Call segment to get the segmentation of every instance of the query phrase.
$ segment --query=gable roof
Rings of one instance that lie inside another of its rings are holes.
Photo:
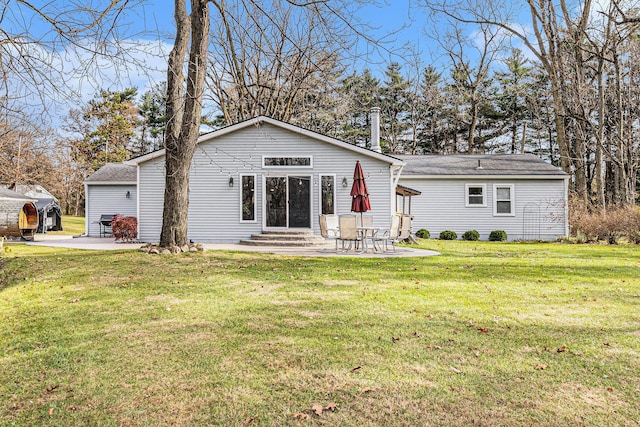
[[[25,201],[33,201],[34,199],[25,195],[8,189],[3,187],[0,187],[0,199],[24,200]]]
[[[85,183],[91,184],[108,183],[137,183],[137,169],[133,166],[122,163],[107,163],[91,175],[85,179]]]
[[[487,154],[485,155],[398,155],[406,164],[402,172],[402,177],[456,177],[460,178],[467,177],[509,177],[550,178],[567,179],[569,174],[531,154]]]
[[[404,162],[394,157],[351,144],[347,142],[334,138],[291,124],[265,116],[260,116],[235,124],[227,126],[200,136],[198,140],[198,144],[206,141],[209,141],[222,136],[252,126],[258,126],[263,123],[271,125],[305,136],[367,156],[378,159],[393,165],[400,166],[404,165]],[[136,165],[165,155],[165,148],[133,159],[125,162],[130,165]]]

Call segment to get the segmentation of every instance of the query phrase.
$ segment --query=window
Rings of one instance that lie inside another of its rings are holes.
[[[514,184],[495,184],[494,187],[494,216],[515,216],[514,203]]]
[[[466,200],[465,206],[470,207],[486,207],[486,184],[466,184],[465,189],[466,197],[465,202]]]
[[[264,167],[299,167],[308,168],[312,167],[312,160],[311,156],[291,157],[275,157],[263,156],[263,163]]]
[[[255,201],[256,175],[241,175],[241,221],[250,222],[256,221],[255,208]]]
[[[335,203],[335,175],[322,175],[320,179],[321,184],[320,189],[320,198],[321,214],[336,214]]]

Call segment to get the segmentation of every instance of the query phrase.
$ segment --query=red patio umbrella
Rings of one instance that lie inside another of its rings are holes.
[[[371,210],[371,206],[370,202],[368,189],[365,181],[365,177],[361,163],[357,160],[354,173],[354,180],[351,191],[352,201],[351,212],[358,212],[362,213]]]

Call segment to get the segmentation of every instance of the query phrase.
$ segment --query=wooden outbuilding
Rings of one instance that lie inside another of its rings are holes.
[[[38,228],[39,220],[38,210],[35,203],[35,200],[13,191],[4,188],[0,188],[0,236],[4,237],[8,236],[17,237],[21,237],[26,240],[33,240],[35,234]]]

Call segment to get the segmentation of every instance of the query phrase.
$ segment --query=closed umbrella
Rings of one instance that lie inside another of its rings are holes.
[[[361,163],[357,160],[354,173],[354,180],[351,191],[352,201],[351,211],[361,213],[371,210],[371,206],[369,198],[369,194],[363,170]]]

